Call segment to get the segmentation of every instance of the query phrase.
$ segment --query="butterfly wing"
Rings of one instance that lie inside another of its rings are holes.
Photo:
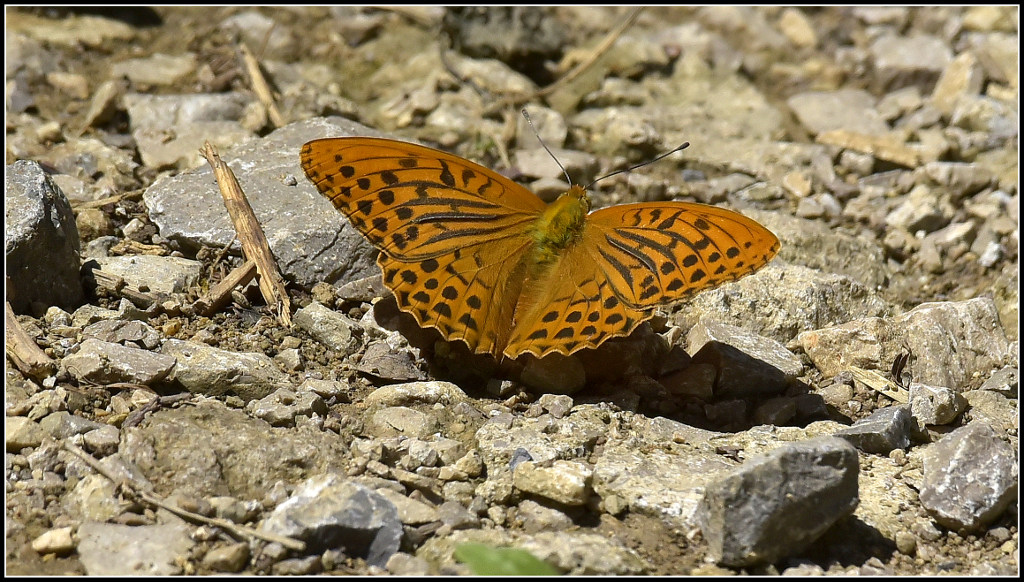
[[[596,262],[621,299],[628,304],[641,309],[691,297],[698,292],[742,277],[758,270],[776,255],[780,247],[777,237],[760,224],[734,211],[712,206],[682,202],[664,202],[622,205],[602,209],[590,215],[585,240],[597,251]]]
[[[493,171],[453,155],[423,146],[386,139],[353,137],[314,140],[304,145],[301,154],[302,167],[308,177],[370,242],[393,258],[422,259],[448,254],[461,245],[484,239],[497,240],[521,230],[544,209],[545,203],[528,190]]]
[[[382,254],[378,259],[387,286],[394,292],[401,310],[411,313],[421,325],[435,327],[448,339],[462,339],[477,352],[499,353],[506,340],[522,281],[522,258],[531,242],[527,229],[546,206],[535,194],[493,171],[453,155],[427,147],[386,139],[353,137],[315,140],[303,145],[300,163],[307,176]]]
[[[613,206],[588,214],[581,236],[537,281],[527,282],[526,292],[535,294],[537,299],[532,305],[520,310],[506,355],[528,352],[538,356],[552,352],[567,354],[588,347],[594,347],[611,337],[627,335],[651,315],[649,308],[691,297],[698,292],[752,273],[766,264],[779,250],[779,241],[771,232],[756,222],[733,211],[711,206],[681,202],[662,202]]]
[[[537,357],[552,353],[570,354],[582,349],[596,347],[611,337],[627,335],[652,315],[622,302],[610,281],[602,274],[593,258],[593,248],[580,244],[569,248],[546,268],[540,276],[523,284],[523,298],[516,312],[515,326],[503,352],[506,357],[514,358],[523,353],[530,353]]]

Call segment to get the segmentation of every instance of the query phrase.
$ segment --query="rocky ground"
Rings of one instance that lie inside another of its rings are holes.
[[[6,9],[6,296],[29,340],[46,355],[12,351],[10,314],[5,385],[6,566],[7,574],[469,573],[452,552],[466,542],[525,549],[566,574],[1014,574],[1019,571],[1018,486],[1018,28],[1018,8],[647,8],[634,21],[628,8],[258,8]],[[779,256],[760,272],[663,311],[632,335],[568,357],[498,363],[416,327],[379,285],[373,250],[309,183],[298,166],[301,144],[325,136],[374,135],[421,141],[494,167],[551,200],[566,184],[517,111],[525,103],[543,140],[582,184],[690,141],[684,153],[599,183],[592,194],[596,207],[628,201],[691,200],[737,209],[773,230],[783,244]],[[290,328],[267,307],[254,283],[237,289],[225,307],[207,313],[196,301],[243,261],[212,172],[197,150],[209,141],[234,171],[270,241],[293,305]],[[246,46],[275,90],[273,102],[258,97],[244,63]]]

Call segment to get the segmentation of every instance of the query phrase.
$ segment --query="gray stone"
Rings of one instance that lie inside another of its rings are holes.
[[[1019,413],[1016,398],[1011,399],[997,392],[986,390],[975,390],[962,393],[970,407],[969,412],[972,421],[982,421],[990,425],[1002,434],[1014,435],[1012,442],[1016,442],[1015,434],[1019,424]]]
[[[123,512],[127,505],[118,498],[117,487],[110,479],[95,473],[90,473],[79,479],[63,500],[62,504],[69,514],[83,520],[105,522],[114,518]]]
[[[80,380],[99,384],[128,383],[140,384],[150,386],[161,384],[175,367],[177,361],[172,356],[90,338],[85,340],[76,353],[66,356],[61,362],[62,368]]]
[[[421,404],[431,405],[440,403],[445,406],[451,406],[457,403],[467,401],[468,397],[457,385],[447,382],[434,381],[430,382],[414,382],[402,384],[396,384],[380,387],[365,397],[364,403],[367,407],[378,406],[409,406]]]
[[[73,528],[71,526],[47,530],[31,542],[31,546],[34,551],[41,555],[52,554],[63,555],[69,553],[78,546],[72,535]]]
[[[729,398],[780,393],[788,384],[802,373],[803,366],[799,359],[781,344],[772,339],[745,330],[741,328],[706,318],[692,328],[687,336],[687,348],[693,355],[693,365],[710,364],[717,370],[714,395],[721,398]]]
[[[202,565],[206,568],[216,572],[240,572],[247,564],[250,556],[249,545],[244,542],[238,542],[222,547],[218,547],[211,550],[202,558]]]
[[[233,14],[222,20],[217,24],[217,28],[232,35],[238,35],[251,47],[259,46],[264,50],[260,52],[265,57],[270,56],[262,52],[269,50],[271,54],[290,48],[295,42],[293,35],[289,33],[288,29],[276,20],[256,10],[252,9]]]
[[[572,398],[566,395],[544,394],[539,397],[537,403],[556,418],[563,418],[573,408],[573,402]]]
[[[288,383],[287,376],[277,368],[272,359],[261,353],[241,353],[224,350],[196,342],[168,339],[162,347],[160,353],[177,358],[172,379],[193,393],[215,396],[234,394],[246,401],[264,398],[279,387]]]
[[[238,93],[167,95],[153,95],[131,93],[124,96],[123,100],[140,156],[146,166],[156,168],[174,167],[193,168],[206,163],[198,151],[207,141],[217,148],[227,148],[255,138],[253,132],[242,127],[239,122],[251,97]],[[192,199],[193,195],[181,198]],[[221,200],[221,209],[225,213]]]
[[[549,466],[540,466],[531,461],[519,463],[513,470],[513,484],[522,491],[569,506],[585,505],[590,496],[593,470],[584,464],[576,461],[556,460]]]
[[[104,425],[95,429],[85,433],[83,439],[86,450],[98,456],[104,457],[115,453],[120,443],[120,433],[117,427],[110,425]]]
[[[856,450],[844,440],[826,437],[786,445],[749,461],[727,476],[708,485],[698,512],[701,529],[715,561],[724,565],[739,567],[774,561],[797,552],[815,540],[839,519],[852,513],[858,505],[858,459]]]
[[[234,168],[256,215],[260,220],[279,267],[286,279],[308,288],[321,281],[332,283],[353,281],[380,273],[375,261],[376,252],[351,225],[305,177],[300,167],[297,153],[305,142],[315,138],[358,135],[382,135],[376,131],[342,118],[327,118],[295,123],[279,129],[267,137],[220,153],[222,159]],[[234,231],[209,167],[205,165],[199,169],[155,182],[143,196],[152,221],[159,227],[161,235],[177,242],[187,249],[196,250],[202,246],[222,247],[233,243]],[[293,186],[282,185],[281,176],[294,176]]]
[[[69,310],[79,305],[84,298],[80,275],[80,246],[78,230],[67,198],[36,162],[22,160],[7,166],[5,174],[5,249],[6,297],[15,312],[24,313],[34,301],[48,306],[56,305]]]
[[[307,307],[298,310],[295,314],[294,321],[300,328],[305,330],[318,341],[343,356],[354,353],[358,349],[359,343],[357,333],[361,331],[357,323],[344,315],[328,308],[313,300]]]
[[[214,511],[216,516],[229,520],[235,523],[245,523],[254,519],[262,510],[262,506],[256,501],[250,501],[244,502],[229,496],[214,496],[207,499]]]
[[[520,502],[515,509],[513,524],[521,527],[525,533],[538,533],[542,531],[556,531],[567,530],[573,526],[573,520],[562,511],[544,506],[532,500],[527,499]]]
[[[480,526],[480,518],[471,512],[459,502],[450,500],[442,503],[438,508],[439,518],[443,524],[454,530],[475,528]]]
[[[369,564],[383,568],[391,556],[398,551],[403,529],[395,506],[377,492],[334,475],[327,475],[314,478],[306,482],[286,501],[277,507],[264,521],[262,529],[269,532],[297,538],[307,542],[310,550],[316,552],[335,547],[343,547],[348,554],[365,558]]]
[[[363,373],[385,381],[425,381],[429,377],[416,364],[415,358],[409,349],[394,350],[386,341],[376,341],[369,344],[358,364],[356,365],[356,369]]]
[[[297,392],[287,388],[281,388],[260,400],[250,402],[246,407],[254,417],[263,419],[273,426],[294,426],[298,415],[310,417],[316,415],[321,417],[326,416],[328,409],[325,403],[318,395],[311,391]]]
[[[66,411],[59,411],[51,414],[42,419],[39,423],[40,427],[50,435],[56,439],[64,439],[75,435],[84,434],[90,431],[96,430],[104,427],[105,425],[70,413]]]
[[[431,415],[411,408],[398,406],[384,408],[373,413],[367,427],[371,434],[378,436],[396,436],[403,435],[409,437],[426,437],[440,430],[438,419]]]
[[[134,288],[157,293],[181,293],[195,289],[201,274],[202,262],[176,257],[166,257],[151,255],[128,255],[113,257],[102,257],[91,259],[98,264],[101,270],[111,273],[123,279]]]
[[[866,285],[848,276],[833,275],[798,265],[777,263],[773,262],[754,274],[699,294],[688,304],[688,308],[675,314],[676,324],[685,329],[695,326],[703,319],[712,319],[743,328],[778,341],[787,341],[797,336],[801,331],[820,327],[822,321],[841,322],[853,319],[887,314],[892,308]],[[771,310],[762,309],[763,305],[773,305]]]
[[[607,431],[606,413],[591,405],[577,407],[558,423],[553,423],[551,415],[535,418],[508,418],[506,423],[500,415],[483,424],[476,433],[477,446],[486,468],[486,474],[491,487],[512,494],[512,478],[510,462],[518,449],[524,449],[528,458],[538,463],[548,463],[558,459],[570,460],[592,447],[593,442]]]
[[[401,493],[385,488],[377,488],[375,492],[390,501],[396,508],[398,517],[403,524],[408,525],[420,525],[439,521],[441,519],[438,509],[428,504],[418,500],[413,499]]]
[[[71,326],[82,328],[99,321],[116,320],[133,320],[148,319],[147,314],[136,307],[127,299],[123,299],[119,302],[117,310],[106,309],[95,305],[87,304],[75,310],[72,316]]]
[[[595,155],[579,151],[556,148],[549,153],[538,145],[532,145],[532,149],[524,150],[517,150],[514,155],[514,163],[527,177],[535,179],[545,178],[562,180],[564,189],[565,174],[559,166],[559,162],[574,180],[581,181],[589,176],[593,176],[598,170],[598,161]]]
[[[349,402],[349,391],[353,388],[348,382],[308,378],[298,387],[297,392],[304,392],[309,391],[318,395],[322,398],[328,401],[334,401]]]
[[[1005,102],[986,96],[975,96],[973,97],[963,97],[959,99],[950,119],[951,125],[971,131],[986,133],[989,140],[1001,140],[1012,139],[1018,135],[1019,114],[1015,109]]]
[[[130,59],[116,63],[111,66],[111,76],[115,78],[126,77],[134,84],[159,85],[172,85],[177,82],[183,77],[192,73],[196,65],[195,54],[187,53],[175,56],[157,53],[145,58]]]
[[[934,36],[922,34],[902,35],[888,34],[876,38],[871,46],[871,52],[874,59],[875,72],[881,85],[891,90],[914,84],[928,85],[935,81],[952,60],[952,52],[943,40]]]
[[[942,425],[952,423],[966,408],[967,402],[958,392],[947,387],[931,386],[914,382],[909,386],[909,396],[913,417],[919,422],[925,425]]]
[[[5,429],[5,435],[6,451],[16,453],[27,447],[38,447],[47,434],[46,430],[41,427],[38,423],[26,417],[20,416],[6,418],[4,429]]]
[[[126,345],[130,343],[138,347],[150,350],[156,349],[159,345],[162,335],[146,323],[139,321],[105,320],[91,324],[81,331],[84,337],[91,337],[101,341]]]
[[[81,525],[78,530],[79,542],[77,550],[79,559],[89,576],[172,575],[182,574],[181,567],[194,543],[189,535],[189,528],[180,523],[176,524],[141,526],[136,527],[90,521]]]
[[[315,475],[343,471],[351,456],[341,436],[324,430],[272,428],[266,421],[252,418],[242,410],[229,409],[217,401],[201,400],[198,404],[178,409],[161,409],[151,414],[139,425],[125,429],[118,456],[134,464],[142,474],[150,476],[168,490],[201,498],[228,495],[240,499],[266,500],[279,482],[294,483]]]
[[[948,434],[923,452],[923,479],[920,492],[920,501],[940,524],[955,530],[977,530],[996,519],[1017,497],[1019,470],[1018,460],[1013,449],[997,436],[991,427],[982,422],[975,421]]]
[[[857,89],[844,89],[830,92],[815,91],[797,94],[788,99],[787,103],[800,122],[813,134],[823,133],[827,131],[843,129],[874,135],[883,135],[889,131],[888,124],[878,114],[874,97],[866,91]]]
[[[987,168],[977,163],[934,161],[926,164],[914,173],[919,172],[935,183],[944,187],[958,200],[976,194],[996,182],[996,176]],[[997,197],[993,196],[987,200],[983,198],[972,199],[967,203],[973,202],[979,205],[990,203],[1001,204]]]
[[[1009,345],[991,298],[979,297],[967,301],[924,303],[902,315],[891,318],[866,318],[827,328],[801,333],[798,340],[816,367],[827,377],[836,375],[851,365],[876,370],[888,370],[897,355],[907,346],[915,356],[913,371],[915,379],[922,384],[951,387],[958,391],[964,391],[974,379],[1004,365],[1009,355]]]
[[[424,560],[404,553],[398,552],[391,556],[386,564],[386,568],[389,573],[398,576],[427,576],[431,574],[430,565]]]
[[[933,232],[947,225],[950,221],[955,211],[947,196],[938,195],[934,190],[922,184],[917,184],[904,198],[902,202],[885,217],[886,224],[891,227],[900,228],[912,233],[919,231]]]
[[[967,301],[923,303],[893,321],[895,328],[904,330],[908,346],[917,359],[914,365],[915,379],[922,384],[951,387],[960,393],[979,375],[987,375],[991,370],[1002,367],[1012,353],[992,299],[987,297],[978,297]]]
[[[734,468],[734,465],[712,451],[699,450],[681,451],[674,447],[640,447],[622,444],[606,448],[595,464],[592,480],[594,490],[602,499],[602,505],[610,512],[613,506],[627,508],[632,512],[659,518],[673,527],[687,530],[696,526],[695,514],[705,487],[710,481]]]
[[[857,449],[870,453],[887,454],[894,449],[906,449],[910,444],[910,435],[913,430],[912,418],[910,408],[906,406],[893,406],[877,410],[867,417],[858,421],[850,427],[836,432],[834,436],[842,438],[854,445]]]
[[[119,20],[86,14],[57,20],[38,17],[27,27],[23,27],[23,31],[30,36],[54,45],[75,49],[79,47],[97,48],[106,42],[121,40],[128,41],[135,37],[138,32],[132,26]]]
[[[285,559],[274,563],[271,569],[271,573],[276,576],[297,576],[310,575],[318,573],[322,570],[321,557],[316,555]]]

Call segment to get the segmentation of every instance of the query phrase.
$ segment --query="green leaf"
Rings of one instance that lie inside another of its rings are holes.
[[[459,561],[467,564],[475,575],[560,575],[559,571],[549,564],[537,558],[525,550],[513,548],[494,548],[478,543],[465,543],[460,545],[455,549],[454,556]]]

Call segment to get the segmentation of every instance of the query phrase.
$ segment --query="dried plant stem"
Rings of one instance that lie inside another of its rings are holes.
[[[286,292],[283,279],[278,269],[265,235],[246,197],[230,168],[221,160],[211,144],[207,142],[200,151],[212,167],[225,204],[233,223],[245,256],[255,262],[260,290],[268,305],[275,306],[280,320],[287,327],[291,327],[290,308],[290,301]]]
[[[167,502],[159,497],[145,490],[137,484],[128,480],[120,480],[107,470],[93,457],[67,440],[64,444],[65,449],[79,457],[95,471],[110,480],[130,495],[141,501],[157,507],[162,508],[189,521],[211,525],[222,529],[241,539],[255,538],[270,542],[279,543],[289,549],[300,552],[305,551],[305,543],[299,540],[266,532],[243,526],[221,518],[213,518],[185,510]]]

